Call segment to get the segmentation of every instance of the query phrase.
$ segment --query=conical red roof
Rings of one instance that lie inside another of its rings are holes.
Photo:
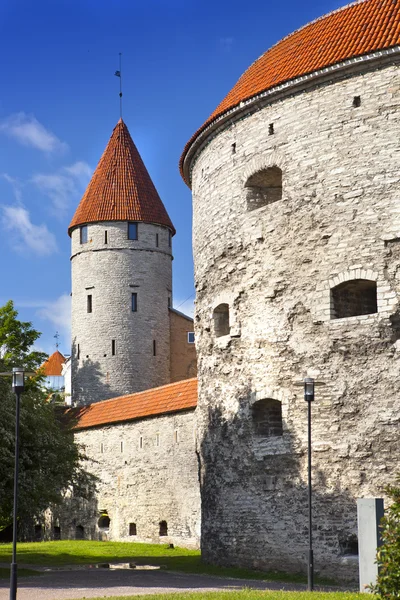
[[[41,366],[46,376],[61,376],[62,372],[62,367],[66,360],[64,356],[57,350],[41,365]]]
[[[70,224],[68,231],[70,235],[72,229],[82,224],[105,221],[138,221],[159,224],[170,228],[175,235],[175,229],[160,198],[147,170],[124,122],[120,119],[113,131],[112,135]]]

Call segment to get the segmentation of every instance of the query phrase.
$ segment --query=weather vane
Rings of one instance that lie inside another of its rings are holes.
[[[58,349],[59,345],[59,341],[58,341],[60,336],[57,330],[54,336],[54,337],[56,340],[56,345],[55,343],[56,349]]]
[[[122,120],[122,61],[121,56],[122,58],[122,54],[120,51],[119,56],[119,70],[115,71],[115,76],[119,77],[120,81],[120,91],[119,95],[120,101],[120,116]]]

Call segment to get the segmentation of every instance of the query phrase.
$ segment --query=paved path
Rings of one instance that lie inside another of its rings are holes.
[[[19,600],[59,600],[101,597],[108,596],[150,594],[172,592],[182,592],[232,590],[239,590],[243,588],[266,589],[304,590],[307,586],[301,585],[259,581],[222,578],[205,575],[186,574],[159,570],[142,570],[120,569],[115,570],[101,569],[84,570],[71,568],[70,570],[60,570],[47,572],[41,576],[20,578],[17,596]],[[0,600],[9,600],[9,580],[0,580]]]

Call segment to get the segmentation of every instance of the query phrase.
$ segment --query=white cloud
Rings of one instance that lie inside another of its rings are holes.
[[[58,330],[66,341],[67,346],[69,347],[71,335],[71,297],[67,294],[63,294],[55,300],[50,302],[46,302],[37,312],[38,316],[50,322],[54,325],[56,330]]]
[[[35,225],[31,222],[29,212],[21,206],[2,206],[2,226],[11,233],[11,240],[15,250],[22,253],[32,252],[40,256],[48,255],[58,251],[55,237],[47,228],[46,224]]]
[[[12,138],[23,145],[33,147],[47,153],[60,152],[64,151],[69,147],[65,143],[58,139],[53,133],[48,130],[32,115],[28,115],[23,112],[19,112],[11,115],[0,122],[0,131]]]
[[[21,203],[22,199],[22,185],[19,180],[16,179],[12,177],[6,173],[1,173],[1,177],[10,184],[13,190],[14,196],[18,203]]]
[[[54,212],[58,216],[62,217],[67,210],[73,197],[86,187],[91,175],[92,171],[88,164],[82,161],[79,161],[69,166],[64,167],[54,174],[37,174],[33,176],[31,181],[45,194],[50,198]]]

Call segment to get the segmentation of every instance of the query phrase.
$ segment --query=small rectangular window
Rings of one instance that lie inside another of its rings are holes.
[[[195,336],[194,332],[188,332],[187,335],[187,339],[188,343],[193,344],[195,343]]]
[[[100,445],[100,451],[102,455],[104,452],[104,445],[102,442]]]
[[[178,430],[175,430],[174,433],[174,443],[177,444],[178,444],[179,440],[178,434]]]
[[[168,300],[168,308],[171,308],[171,298],[169,295]]]
[[[81,345],[77,344],[77,357],[78,361],[80,357],[80,346]]]
[[[159,447],[160,445],[160,435],[158,432],[156,435],[156,446]]]
[[[112,340],[111,343],[111,352],[112,356],[115,356],[116,352],[116,344],[115,340]]]
[[[87,298],[87,313],[92,313],[92,295],[88,295]]]
[[[156,356],[157,351],[156,344],[156,340],[153,340],[153,356]]]
[[[122,440],[120,443],[120,450],[122,454],[124,450],[124,443]]]
[[[143,449],[143,438],[144,437],[140,436],[139,441],[139,448],[142,449]]]
[[[87,243],[88,239],[88,226],[86,225],[80,227],[80,243],[82,244]]]
[[[105,230],[104,243],[107,244],[108,242],[108,234],[107,230]]]
[[[132,312],[137,312],[137,293],[132,293],[131,303],[132,307]]]
[[[159,247],[159,235],[157,232],[156,237],[156,247]]]
[[[172,245],[172,234],[170,230],[168,233],[168,244],[170,248]]]
[[[129,222],[128,225],[128,239],[131,240],[137,240],[138,238],[138,226],[136,222]]]

